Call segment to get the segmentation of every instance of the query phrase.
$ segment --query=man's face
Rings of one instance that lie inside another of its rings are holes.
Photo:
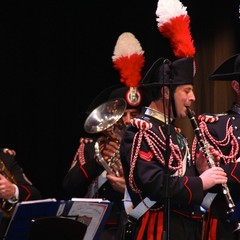
[[[177,118],[182,118],[186,116],[187,115],[186,111],[186,107],[190,107],[191,105],[195,100],[195,96],[193,90],[193,86],[189,84],[190,85],[181,85],[176,88],[174,95],[175,104],[176,110]]]
[[[125,110],[123,115],[122,118],[123,121],[126,126],[129,124],[130,124],[130,119],[134,118],[139,116],[140,112],[138,109],[132,108],[134,109],[127,109]]]
[[[111,137],[111,139],[115,139],[117,140],[121,139],[125,130],[125,128],[129,123],[130,125],[130,120],[135,117],[138,117],[140,113],[141,112],[137,109],[133,109],[135,108],[131,109],[126,109],[123,114],[122,117],[122,121],[119,121],[117,122],[113,125],[105,130],[106,135]]]

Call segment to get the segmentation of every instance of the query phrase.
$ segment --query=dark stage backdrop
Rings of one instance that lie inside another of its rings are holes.
[[[87,107],[98,93],[107,87],[119,83],[119,74],[113,68],[111,57],[118,37],[121,33],[128,31],[133,33],[140,42],[145,53],[146,64],[142,72],[143,75],[155,60],[160,57],[167,57],[173,60],[173,54],[169,45],[169,40],[163,39],[158,31],[155,13],[157,5],[157,0],[124,0],[120,1],[94,0],[85,2],[77,0],[65,1],[30,1],[15,0],[6,2],[0,7],[1,41],[0,63],[1,69],[1,85],[0,104],[1,108],[0,127],[0,146],[12,148],[17,151],[17,160],[33,183],[38,187],[44,197],[65,198],[62,188],[62,179],[67,172],[78,146],[80,136],[84,136],[83,124],[85,120]],[[214,68],[217,63],[214,43],[224,22],[232,29],[231,33],[234,39],[238,38],[239,25],[238,12],[238,1],[221,0],[211,1],[204,5],[202,1],[186,1],[182,3],[188,7],[188,12],[191,18],[192,30],[196,45],[201,49],[201,53],[197,52],[197,59],[204,59],[211,62],[207,69],[201,77],[206,81],[206,77]],[[234,46],[218,58],[218,63],[225,58],[238,50],[238,46]],[[214,49],[211,59],[209,58],[209,49]],[[223,44],[232,46],[232,42],[228,41]],[[200,69],[205,65],[201,62],[199,67]],[[199,111],[205,111],[204,105]],[[208,54],[203,54],[205,50]]]

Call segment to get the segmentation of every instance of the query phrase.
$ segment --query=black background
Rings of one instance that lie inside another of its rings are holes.
[[[158,57],[167,57],[173,60],[173,54],[168,41],[162,37],[158,30],[155,13],[157,5],[157,0],[124,0],[120,1],[98,0],[85,2],[80,0],[58,1],[37,1],[9,0],[1,3],[0,14],[1,33],[0,72],[1,79],[0,98],[0,146],[15,149],[17,153],[17,160],[33,183],[38,187],[44,197],[65,198],[62,189],[62,180],[70,165],[78,146],[80,136],[84,135],[83,124],[85,120],[87,107],[98,93],[107,87],[119,83],[119,74],[113,68],[112,57],[115,44],[119,35],[124,32],[132,32],[140,42],[145,54],[146,62],[142,72],[142,76]],[[185,1],[181,2],[186,6],[191,19],[192,33],[196,45],[201,45],[206,39],[215,37],[221,30],[222,23],[236,27],[236,38],[238,38],[239,26],[239,1],[220,0],[216,1]]]

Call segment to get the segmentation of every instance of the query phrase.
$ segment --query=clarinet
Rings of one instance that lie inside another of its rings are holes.
[[[194,111],[193,111],[189,108],[187,108],[187,114],[192,126],[199,145],[207,161],[210,168],[217,166],[215,164],[214,158],[211,153],[209,149],[210,144],[205,140],[204,139],[200,130],[197,120],[196,120]],[[229,216],[233,214],[235,210],[235,205],[232,198],[228,187],[227,184],[222,184],[222,191],[224,195],[228,208],[227,215]],[[234,223],[234,232],[240,230],[240,223],[236,222],[238,223]]]

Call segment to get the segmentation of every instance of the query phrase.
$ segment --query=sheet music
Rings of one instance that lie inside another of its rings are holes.
[[[32,220],[45,217],[60,216],[72,219],[83,223],[87,225],[87,230],[85,236],[83,240],[93,240],[98,239],[100,233],[108,217],[112,207],[112,202],[105,200],[101,199],[75,198],[71,200],[58,200],[50,198],[48,199],[22,202],[17,204],[15,208],[9,225],[5,235],[5,240],[26,240],[26,237],[30,229]]]
[[[69,211],[68,215],[71,216],[78,216],[77,220],[87,225],[88,226],[84,239],[85,240],[93,239],[104,217],[110,202],[109,201],[105,201],[105,202],[101,199],[93,199],[89,201],[90,200],[88,199],[84,199],[89,202],[84,202],[84,200],[78,200],[75,199],[71,208]]]

